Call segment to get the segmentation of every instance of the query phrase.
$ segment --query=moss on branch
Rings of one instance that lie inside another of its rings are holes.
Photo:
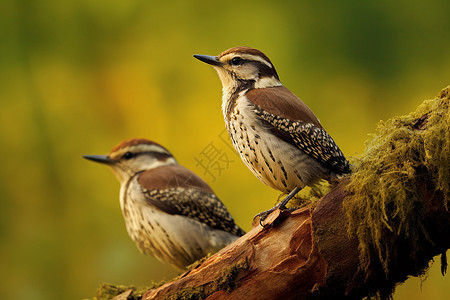
[[[423,275],[434,256],[442,253],[441,262],[443,272],[447,266],[445,252],[450,246],[450,215],[448,210],[450,199],[450,119],[450,86],[441,92],[437,98],[423,102],[415,112],[380,123],[371,141],[367,143],[366,151],[353,162],[353,173],[343,178],[335,185],[324,189],[332,188],[330,192],[320,199],[315,207],[308,202],[308,207],[290,212],[274,211],[266,221],[268,226],[263,228],[256,224],[246,235],[218,253],[199,263],[171,283],[139,289],[132,287],[102,285],[95,299],[171,299],[228,299],[245,294],[247,298],[273,299],[278,297],[312,299],[324,299],[337,298],[360,299],[365,297],[390,298],[396,285],[410,276]]]
[[[425,244],[434,244],[433,238],[429,234],[421,208],[426,198],[423,194],[423,184],[427,184],[427,189],[444,194],[442,210],[448,210],[450,183],[449,173],[450,157],[449,99],[450,87],[446,87],[435,99],[425,101],[411,114],[380,122],[374,135],[354,167],[353,173],[347,188],[347,196],[343,206],[349,219],[349,234],[358,236],[360,255],[363,270],[370,272],[372,263],[380,263],[388,277],[390,261],[395,260],[396,251],[391,251],[399,240],[409,243],[411,262],[416,263],[417,275],[424,271],[423,262],[417,261],[415,256]],[[399,255],[408,255],[408,253],[399,253]]]

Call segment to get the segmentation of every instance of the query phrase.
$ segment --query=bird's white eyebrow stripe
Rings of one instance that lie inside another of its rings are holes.
[[[262,63],[266,65],[270,68],[273,68],[272,64],[263,58],[257,55],[247,54],[244,53],[242,54],[231,53],[226,55],[222,58],[226,58],[224,60],[232,59],[231,58],[232,57],[238,56],[246,60],[255,61],[261,62]],[[228,58],[229,56],[230,58]]]
[[[152,152],[170,155],[172,154],[163,148],[157,145],[147,144],[139,144],[137,145],[130,146],[123,148],[119,149],[113,153],[115,154],[113,155],[122,155],[127,152],[130,151],[138,153],[145,152]]]
[[[266,64],[269,68],[273,68],[272,64],[270,63],[266,60],[259,56],[255,55],[247,54],[243,54],[242,57],[243,58],[247,60],[259,61],[260,62]]]

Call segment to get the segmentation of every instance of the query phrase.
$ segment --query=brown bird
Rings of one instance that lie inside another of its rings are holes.
[[[247,47],[235,47],[222,52],[217,56],[193,55],[198,59],[213,66],[216,70],[223,85],[222,108],[227,129],[235,148],[239,153],[241,158],[254,175],[267,185],[288,194],[278,205],[269,210],[259,213],[260,223],[273,211],[278,208],[283,209],[289,200],[305,186],[315,186],[321,179],[330,180],[340,175],[350,172],[349,164],[341,151],[334,141],[324,129],[318,119],[305,103],[280,83],[279,77],[270,59],[259,50]]]
[[[157,143],[144,139],[131,139],[122,142],[115,146],[108,155],[88,155],[84,158],[110,166],[113,172],[121,184],[120,195],[120,204],[128,233],[142,253],[152,255],[161,261],[166,262],[178,268],[182,269],[208,254],[215,252],[237,239],[245,233],[234,221],[224,205],[217,197],[207,183],[194,173],[179,164],[168,150]]]

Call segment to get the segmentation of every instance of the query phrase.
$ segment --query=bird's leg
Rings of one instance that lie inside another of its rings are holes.
[[[270,209],[259,213],[254,217],[254,219],[258,217],[260,218],[259,222],[261,226],[263,226],[264,227],[262,223],[268,216],[271,213],[277,209],[283,210],[287,210],[286,205],[289,201],[291,199],[302,189],[298,187],[296,187],[279,203],[277,205]]]

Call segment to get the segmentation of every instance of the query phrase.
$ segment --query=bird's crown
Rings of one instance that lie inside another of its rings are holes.
[[[224,51],[217,56],[220,61],[226,61],[232,63],[231,60],[234,58],[239,57],[245,60],[250,61],[258,61],[266,65],[271,68],[273,68],[272,62],[270,60],[264,53],[259,50],[249,47],[234,47]]]
[[[112,159],[118,160],[122,158],[129,159],[139,154],[147,154],[162,155],[166,157],[169,156],[171,157],[172,155],[168,150],[159,144],[150,140],[139,138],[132,138],[121,142],[114,146],[110,152],[108,156]]]

